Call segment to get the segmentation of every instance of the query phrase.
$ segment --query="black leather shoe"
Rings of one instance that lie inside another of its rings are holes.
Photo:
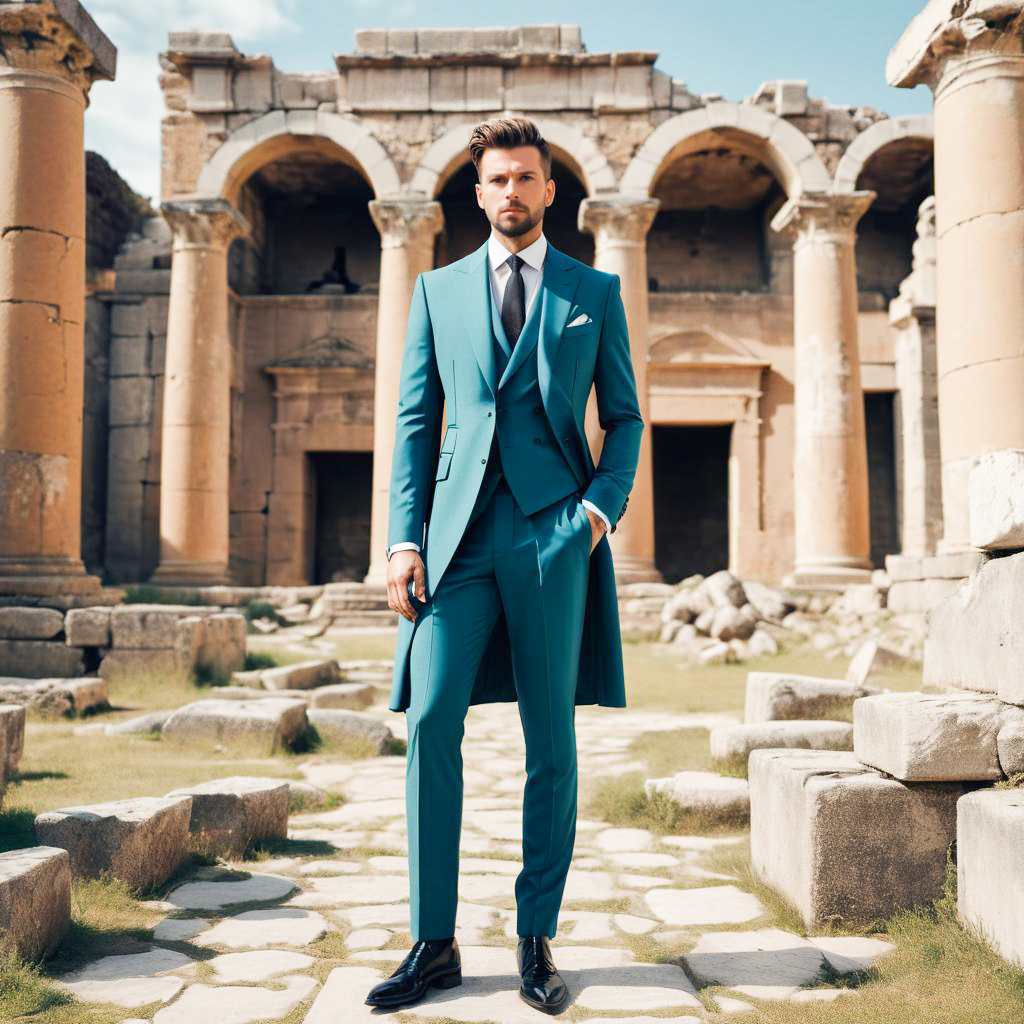
[[[390,1009],[417,1002],[430,987],[451,988],[462,985],[461,958],[457,942],[454,937],[445,939],[418,940],[399,966],[389,978],[375,986],[368,995],[365,1001],[367,1005]]]
[[[550,1014],[557,1014],[565,1008],[569,998],[568,988],[555,967],[551,953],[548,936],[520,936],[517,953],[519,968],[522,980],[520,991],[521,998],[535,1008]]]

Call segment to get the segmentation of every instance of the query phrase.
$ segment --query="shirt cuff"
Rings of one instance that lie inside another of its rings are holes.
[[[586,499],[581,499],[584,506],[594,512],[604,523],[607,531],[610,531],[611,527],[610,521],[606,515],[590,501]]]
[[[387,550],[387,557],[389,561],[394,552],[399,550],[410,549],[419,552],[421,549],[419,544],[410,541],[408,542],[398,542],[390,546]]]

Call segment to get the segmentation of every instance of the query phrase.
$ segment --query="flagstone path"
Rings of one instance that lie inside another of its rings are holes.
[[[305,766],[308,782],[342,793],[347,801],[335,809],[292,817],[289,837],[303,854],[232,865],[250,875],[218,880],[216,870],[199,869],[159,905],[168,915],[156,928],[149,952],[101,958],[60,980],[82,998],[125,1007],[125,1024],[253,1024],[290,1018],[310,1024],[359,1024],[387,1017],[402,1024],[432,1020],[508,1024],[549,1019],[518,999],[513,884],[519,869],[524,750],[516,705],[491,705],[470,709],[464,742],[465,788],[457,933],[463,960],[463,985],[451,990],[433,989],[421,1003],[386,1015],[364,1005],[367,990],[392,971],[409,949],[403,756]],[[865,969],[891,946],[865,938],[805,938],[774,928],[761,902],[734,879],[701,866],[703,855],[717,847],[742,841],[735,837],[668,836],[581,819],[553,952],[572,993],[572,1018],[596,1024],[612,1020],[626,1024],[656,1020],[690,1024],[734,1018],[753,1009],[747,998],[807,1001],[856,998],[856,989],[824,984],[822,979]],[[576,713],[580,776],[614,775],[640,768],[627,750],[635,738],[646,732],[731,723],[729,715],[680,715],[582,708]],[[405,717],[379,709],[375,711],[401,736]],[[320,953],[315,943],[332,933],[345,937]]]

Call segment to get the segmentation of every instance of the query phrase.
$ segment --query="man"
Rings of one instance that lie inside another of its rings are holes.
[[[454,936],[462,805],[461,737],[469,704],[518,700],[526,744],[522,869],[515,883],[521,997],[550,1014],[564,1009],[569,994],[549,951],[574,844],[577,788],[574,705],[626,706],[613,566],[605,532],[614,529],[629,500],[644,425],[638,406],[618,277],[594,270],[556,250],[543,236],[543,215],[556,196],[548,147],[533,123],[517,118],[488,120],[473,131],[469,150],[478,173],[476,197],[492,228],[488,240],[465,259],[417,277],[402,364],[390,497],[388,603],[400,616],[390,708],[408,712],[407,799],[412,950],[391,977],[373,988],[366,1003],[388,1009],[418,1001],[429,987],[461,984],[461,960]],[[605,438],[599,462],[595,468],[583,428],[587,397],[594,384]],[[442,405],[447,429],[441,439]]]

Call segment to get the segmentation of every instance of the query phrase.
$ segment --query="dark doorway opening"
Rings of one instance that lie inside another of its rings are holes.
[[[864,395],[869,481],[871,560],[875,566],[883,567],[885,555],[898,553],[900,549],[900,537],[897,484],[894,392],[871,392]]]
[[[315,493],[314,576],[312,582],[316,584],[363,579],[369,567],[372,452],[327,452],[309,454]]]
[[[654,489],[655,563],[667,582],[676,582],[695,573],[707,574],[728,567],[728,465],[732,426],[653,426],[652,443]]]

